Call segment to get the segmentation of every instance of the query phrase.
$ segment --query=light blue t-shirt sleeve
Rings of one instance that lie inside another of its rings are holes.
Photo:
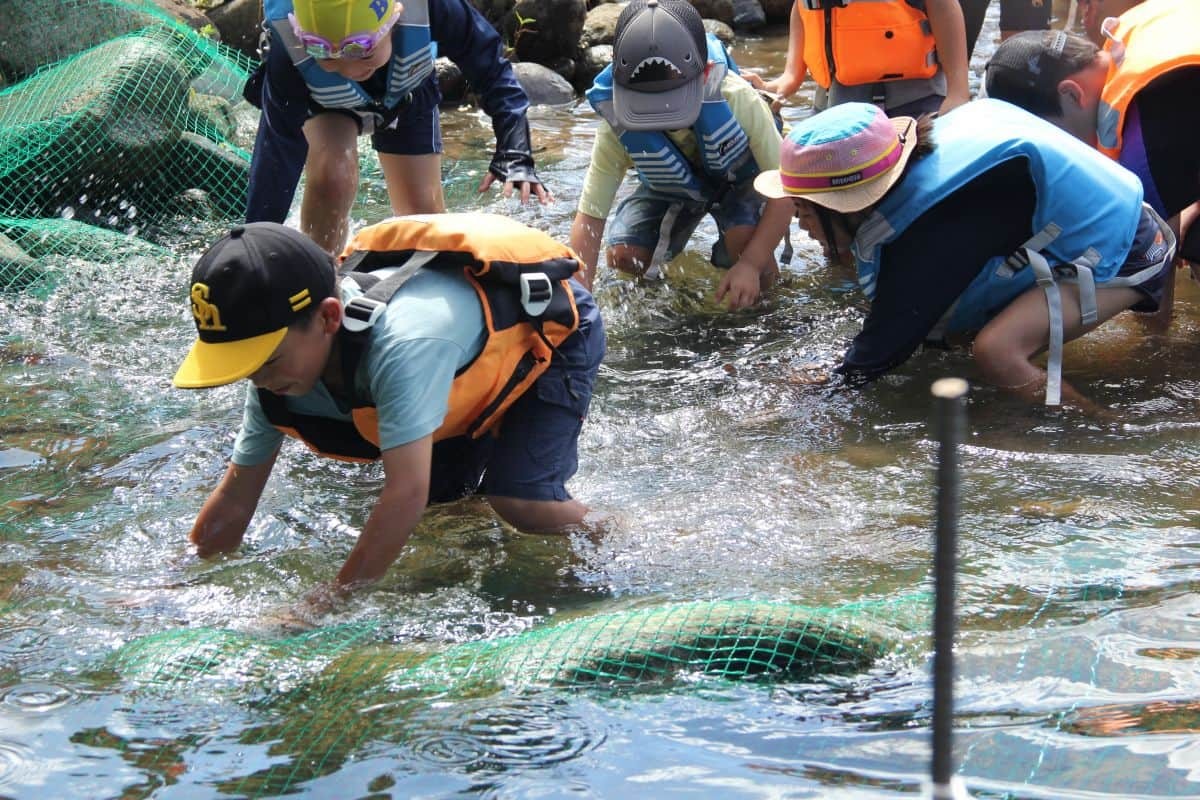
[[[269,423],[258,400],[257,391],[252,383],[247,382],[247,391],[244,405],[242,426],[238,433],[231,461],[238,466],[253,466],[265,462],[279,446],[284,434]]]

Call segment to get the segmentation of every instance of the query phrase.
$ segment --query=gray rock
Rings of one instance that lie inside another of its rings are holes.
[[[738,30],[754,30],[766,24],[766,15],[759,0],[733,0],[733,27]]]
[[[263,13],[262,0],[226,0],[218,5],[213,5],[206,13],[219,33],[219,37],[222,42],[254,59],[260,58],[258,51]]]
[[[700,14],[702,18],[719,20],[728,24],[732,24],[734,19],[733,0],[690,0]]]
[[[580,48],[584,50],[597,45],[611,45],[614,37],[616,22],[621,12],[627,4],[626,2],[613,2],[595,6],[587,13],[579,42]]]
[[[512,65],[518,81],[527,95],[532,105],[558,105],[570,103],[575,100],[574,89],[568,81],[552,70],[540,64],[529,62],[523,62]]]
[[[130,226],[131,214],[164,213],[171,197],[188,188],[200,188],[213,195],[213,204],[229,216],[242,215],[249,158],[244,151],[219,144],[184,129],[185,123],[203,115],[211,121],[215,136],[235,123],[224,100],[195,98],[172,44],[157,36],[124,36],[94,48],[69,61],[40,72],[0,98],[0,117],[20,111],[25,133],[15,147],[25,156],[0,184],[0,207],[10,216],[81,218],[98,225],[121,229]],[[221,106],[227,115],[222,128]]]
[[[715,19],[704,19],[703,22],[706,32],[714,34],[720,41],[728,47],[733,44],[735,37],[734,30],[727,24]]]
[[[561,56],[544,65],[560,76],[561,76],[570,84],[574,79],[577,68],[577,63],[575,59]]]
[[[453,61],[444,57],[440,57],[435,60],[435,71],[440,91],[443,97],[442,104],[449,106],[455,106],[462,103],[466,99],[467,91],[467,83],[462,71]]]
[[[112,4],[104,6],[104,13],[90,13],[83,17],[79,6],[73,3],[37,2],[0,2],[0,69],[14,82],[29,76],[39,68],[78,53],[114,38],[159,22],[159,18],[132,5]],[[204,14],[189,4],[172,0],[155,0],[154,5],[198,31],[210,22]]]
[[[773,23],[788,23],[790,19],[791,10],[794,0],[760,0],[767,21]]]
[[[591,46],[582,52],[576,73],[576,84],[582,90],[589,88],[597,75],[612,62],[613,50],[611,43]]]
[[[0,291],[19,291],[28,287],[44,276],[44,271],[35,261],[32,257],[21,248],[11,239],[0,232]]]

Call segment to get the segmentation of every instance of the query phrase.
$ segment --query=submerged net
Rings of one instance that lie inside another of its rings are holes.
[[[914,636],[896,625],[897,619],[928,617],[929,605],[925,597],[824,608],[746,601],[694,602],[584,617],[507,636],[433,650],[430,645],[395,644],[376,623],[336,625],[288,638],[272,640],[235,631],[200,628],[167,631],[133,641],[116,652],[105,664],[138,694],[171,694],[172,700],[235,697],[254,709],[260,722],[240,732],[239,746],[268,745],[276,763],[242,776],[227,776],[220,789],[236,796],[272,796],[294,792],[301,783],[335,772],[379,742],[405,740],[434,703],[467,702],[510,689],[505,703],[517,703],[531,691],[564,689],[631,690],[697,683],[696,677],[735,680],[808,682],[828,676],[861,674],[883,660],[906,654]]]
[[[0,219],[21,220],[29,237],[60,229],[63,218],[148,241],[161,240],[164,223],[178,214],[234,219],[243,213],[250,154],[241,145],[249,136],[239,132],[239,115],[253,120],[253,110],[240,96],[251,66],[248,59],[170,18],[150,4],[104,0],[33,0],[20,3],[0,3],[0,26],[6,41],[0,56],[0,72],[10,85],[0,92]],[[0,289],[25,287],[45,279],[47,255],[28,251],[17,237],[0,238]],[[110,264],[113,238],[95,232],[88,248],[82,235],[72,251],[76,257]]]
[[[720,680],[805,683],[836,675],[854,676],[920,649],[917,634],[898,620],[927,621],[930,606],[926,594],[902,599],[824,608],[749,601],[690,602],[583,617],[488,640],[448,646],[392,642],[379,624],[366,622],[327,627],[298,636],[273,640],[233,631],[198,628],[168,631],[131,642],[115,653],[106,664],[136,693],[146,697],[168,693],[171,702],[235,697],[255,712],[256,722],[238,733],[238,748],[267,747],[273,758],[242,775],[225,775],[218,785],[221,791],[240,798],[292,794],[309,781],[336,773],[384,742],[405,742],[417,748],[426,717],[448,706],[482,709],[491,737],[514,735],[556,704],[537,697],[560,690],[627,691],[675,686],[698,687]],[[486,699],[507,690],[502,699]]]
[[[461,644],[436,652],[386,643],[372,624],[336,626],[281,640],[266,640],[239,632],[199,628],[164,632],[129,643],[114,655],[109,666],[138,686],[174,689],[193,686],[197,680],[215,680],[244,688],[247,680],[305,671],[328,690],[357,697],[409,687],[420,692],[440,694],[506,688],[632,687],[663,684],[683,674],[703,674],[729,679],[806,680],[819,675],[860,673],[885,656],[900,653],[905,635],[896,627],[896,603],[856,604],[830,609],[748,601],[686,603],[585,617],[495,639]],[[906,601],[912,607],[928,609],[923,599]]]

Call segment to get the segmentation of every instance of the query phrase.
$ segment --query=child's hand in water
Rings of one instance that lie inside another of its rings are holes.
[[[785,374],[787,383],[794,385],[821,385],[830,382],[833,375],[829,367],[818,363],[806,363],[790,368]]]
[[[723,275],[716,292],[716,298],[718,302],[727,301],[729,308],[734,309],[744,308],[752,305],[758,300],[762,286],[759,270],[747,261],[738,261]]]
[[[263,627],[270,629],[279,629],[296,632],[310,630],[320,625],[322,619],[337,609],[343,602],[345,595],[345,589],[335,584],[321,584],[311,590],[298,602],[280,607],[266,613],[261,621]]]

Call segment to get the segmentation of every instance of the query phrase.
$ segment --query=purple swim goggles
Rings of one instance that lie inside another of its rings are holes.
[[[346,36],[338,45],[319,35],[306,31],[301,27],[293,13],[287,14],[293,31],[308,55],[320,60],[345,58],[352,59],[365,59],[371,56],[375,48],[390,32],[392,27],[400,15],[402,7],[397,3],[395,12],[373,33],[357,33]]]

